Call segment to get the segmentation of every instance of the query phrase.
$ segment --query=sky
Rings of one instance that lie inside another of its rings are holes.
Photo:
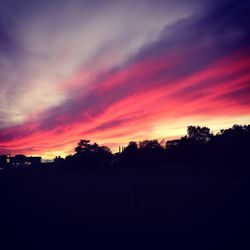
[[[246,0],[220,0],[187,1],[133,0],[42,0],[2,0],[0,4],[0,154],[13,154],[39,155],[45,158],[52,158],[58,155],[65,156],[73,152],[75,146],[80,139],[88,139],[101,145],[107,145],[115,152],[130,141],[138,141],[146,139],[173,139],[184,135],[188,125],[208,126],[215,132],[236,124],[250,124],[250,3]]]

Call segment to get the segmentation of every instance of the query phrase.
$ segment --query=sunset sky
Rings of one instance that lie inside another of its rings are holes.
[[[250,1],[212,0],[195,1],[121,0],[50,0],[46,1],[16,0],[2,0],[0,4],[0,154],[13,154],[40,155],[47,159],[59,155],[64,156],[73,152],[75,146],[79,139],[89,139],[103,145],[107,145],[115,152],[132,140],[177,138],[185,134],[187,125],[202,125],[210,127],[215,132],[222,128],[227,128],[235,124],[250,124]]]

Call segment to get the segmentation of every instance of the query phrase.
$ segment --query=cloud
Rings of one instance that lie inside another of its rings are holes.
[[[165,25],[173,23],[180,18],[192,15],[192,4],[186,4],[180,9],[178,4],[166,3],[160,3],[156,5],[151,1],[125,1],[52,1],[48,2],[39,1],[35,4],[31,1],[16,1],[12,3],[4,2],[1,12],[4,26],[1,30],[5,30],[11,43],[10,50],[17,51],[12,55],[8,54],[1,59],[2,66],[0,73],[4,78],[1,82],[1,107],[7,107],[9,112],[2,108],[0,119],[3,127],[22,123],[33,114],[64,102],[68,97],[68,93],[61,91],[64,84],[68,82],[80,71],[90,65],[93,70],[87,79],[81,79],[79,85],[83,88],[88,88],[93,78],[101,72],[123,63],[143,45],[154,40]],[[1,35],[1,40],[7,39],[7,35]]]

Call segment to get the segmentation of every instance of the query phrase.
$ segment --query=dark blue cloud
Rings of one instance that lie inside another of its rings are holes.
[[[204,7],[201,11],[186,19],[181,20],[170,26],[165,27],[157,41],[142,49],[133,59],[134,61],[150,57],[155,57],[178,49],[187,51],[191,48],[197,48],[197,51],[193,53],[193,57],[188,59],[193,63],[188,63],[185,67],[180,69],[181,72],[185,71],[189,72],[198,68],[201,68],[217,58],[240,49],[240,48],[250,45],[250,19],[249,15],[250,11],[250,1],[237,1],[208,1],[204,3]]]

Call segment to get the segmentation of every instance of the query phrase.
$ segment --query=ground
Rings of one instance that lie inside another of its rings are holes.
[[[206,169],[178,167],[155,167],[143,169],[112,169],[73,171],[43,168],[34,168],[18,170],[6,173],[0,173],[2,229],[2,239],[1,243],[6,245],[3,249],[12,249],[16,246],[25,246],[34,249],[165,249],[169,247],[173,249],[210,249],[231,247],[241,249],[246,247],[250,222],[250,202],[249,198],[250,190],[250,179],[249,175],[226,173],[217,174]]]

